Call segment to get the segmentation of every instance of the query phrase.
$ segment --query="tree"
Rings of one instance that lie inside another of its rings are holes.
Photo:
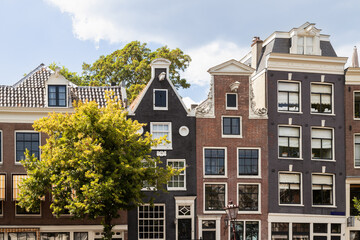
[[[71,114],[52,113],[47,117],[37,120],[33,125],[35,130],[44,133],[48,136],[46,144],[41,147],[41,161],[27,153],[26,158],[22,163],[27,171],[28,177],[22,181],[20,187],[21,191],[19,199],[19,205],[28,210],[36,209],[41,198],[50,192],[52,199],[51,208],[56,217],[65,212],[69,213],[78,218],[96,218],[101,217],[104,230],[104,239],[112,239],[113,219],[119,217],[119,210],[126,210],[131,209],[143,203],[144,194],[142,190],[145,181],[161,191],[169,178],[178,172],[169,167],[165,168],[155,166],[160,163],[159,159],[150,156],[151,147],[165,141],[165,138],[157,139],[152,139],[150,133],[139,134],[138,130],[144,125],[127,118],[127,114],[116,99],[108,97],[106,107],[99,108],[96,102],[76,103],[75,112]]]

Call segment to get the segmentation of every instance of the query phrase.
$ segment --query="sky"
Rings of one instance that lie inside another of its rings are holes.
[[[259,0],[255,1],[233,0],[183,0],[179,1],[163,0],[0,0],[0,85],[12,85],[42,63],[48,65],[54,62],[67,68],[71,71],[81,73],[83,62],[92,63],[102,55],[107,55],[135,40],[145,43],[153,50],[165,45],[171,48],[179,48],[192,58],[191,66],[182,74],[192,86],[188,89],[180,89],[179,92],[186,104],[198,103],[206,99],[209,88],[210,76],[207,70],[230,59],[240,60],[250,50],[251,40],[255,36],[265,39],[275,31],[287,31],[306,22],[315,23],[317,28],[322,29],[321,33],[330,35],[330,40],[339,57],[351,57],[354,45],[360,46],[360,0],[344,0],[340,1],[328,0]]]

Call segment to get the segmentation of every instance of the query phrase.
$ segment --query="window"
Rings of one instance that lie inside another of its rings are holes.
[[[208,211],[224,211],[225,203],[225,184],[205,184],[205,210]]]
[[[171,123],[169,122],[151,122],[150,125],[150,129],[152,136],[153,139],[157,139],[161,137],[166,136],[166,139],[171,142],[169,143],[168,143],[164,141],[160,144],[157,146],[153,146],[152,149],[172,149],[172,145],[171,140],[172,140],[171,127]]]
[[[205,160],[204,158],[205,163],[205,167],[204,168],[206,177],[207,176],[212,175],[221,176],[225,176],[225,149],[212,149],[206,148],[205,150],[204,148],[204,152]]]
[[[360,231],[350,231],[350,240],[359,240],[360,238]]]
[[[259,176],[259,149],[238,149],[238,161],[239,159],[238,166],[238,176]]]
[[[168,93],[167,89],[162,90],[158,89],[154,89],[154,95],[153,99],[154,103],[154,110],[167,110],[168,108],[168,96],[167,98]]]
[[[333,145],[333,133],[332,129],[331,129],[312,128],[311,133],[312,141],[311,139],[312,155],[312,159],[320,159],[329,160],[333,159],[332,147]]]
[[[74,232],[74,240],[87,240],[88,238],[88,232]]]
[[[226,109],[229,110],[236,110],[238,109],[237,100],[237,94],[230,93],[226,93]]]
[[[28,149],[30,155],[34,154],[36,158],[39,158],[39,148],[40,142],[39,133],[35,132],[16,132],[16,163],[19,163],[20,161],[25,159],[25,154],[26,149]]]
[[[66,86],[64,85],[49,85],[48,88],[48,106],[51,107],[66,107]]]
[[[235,224],[235,233],[236,237],[235,239],[257,240],[259,239],[259,222],[257,221],[235,221],[235,223],[234,224],[230,224],[230,239],[234,239],[234,234],[233,227]]]
[[[259,209],[259,185],[257,184],[239,184],[238,187],[238,199],[239,211],[258,211]]]
[[[354,92],[354,118],[360,118],[360,92]]]
[[[309,240],[310,238],[310,224],[308,223],[294,223],[292,224],[293,234],[293,240]]]
[[[157,190],[156,189],[157,182],[152,180],[148,181],[149,180],[144,180],[143,182],[143,186],[142,190],[146,190],[151,191]],[[156,170],[156,165],[157,165],[155,161],[147,160],[143,159],[145,160],[142,160],[142,164],[144,168],[151,168]]]
[[[3,143],[2,138],[2,131],[0,131],[0,163],[2,163],[2,141]]]
[[[350,216],[359,216],[359,211],[355,208],[353,200],[355,197],[359,199],[360,199],[360,184],[350,184],[350,197],[349,201],[350,211]]]
[[[279,126],[279,138],[278,142],[279,148],[279,157],[294,158],[300,158],[300,127],[291,127]]]
[[[354,166],[356,167],[360,167],[360,135],[355,135],[354,144]]]
[[[70,240],[70,233],[68,232],[48,232],[44,233],[41,233],[41,240]],[[81,240],[83,240],[82,238]]]
[[[314,113],[322,113],[331,114],[332,112],[332,85],[320,84],[316,84],[312,83],[311,86],[311,112]]]
[[[313,226],[313,235],[314,235],[313,239],[316,240],[327,240],[328,224],[326,223],[314,223]]]
[[[289,238],[289,223],[271,223],[271,239],[274,240],[288,240]]]
[[[5,199],[6,187],[6,175],[0,175],[0,205],[1,203],[0,210],[0,215],[4,214],[3,213],[3,202],[4,202],[6,198]]]
[[[19,215],[39,215],[40,213],[40,200],[39,200],[37,208],[32,210],[33,211],[28,211],[24,208],[21,208],[17,203],[17,201],[19,197],[20,192],[19,185],[23,179],[27,178],[27,175],[14,175],[12,176],[13,180],[13,183],[12,181],[13,187],[13,199],[15,203],[16,209],[16,214]]]
[[[298,43],[297,45],[298,49],[297,53],[300,54],[312,54],[313,52],[313,37],[298,37]]]
[[[8,239],[11,240],[36,240],[36,233],[34,232],[10,232],[12,233],[8,233]]]
[[[139,239],[165,239],[165,205],[161,204],[154,204],[153,206],[147,205],[139,206],[138,211],[138,229]]]
[[[212,240],[216,240],[216,220],[203,220],[202,223],[202,239]]]
[[[280,200],[280,204],[301,204],[301,175],[298,173],[280,173],[279,176],[279,188]]]
[[[289,82],[278,82],[278,111],[293,112],[299,112],[299,101],[300,103],[299,94],[299,83]]]
[[[179,175],[173,176],[171,178],[167,185],[167,189],[170,190],[186,190],[186,165],[185,160],[168,160],[168,166],[169,166],[177,170],[184,169]]]
[[[313,205],[333,205],[333,175],[316,174],[312,174],[312,183],[313,201]]]
[[[241,137],[240,124],[241,126],[241,118],[239,117],[222,117],[223,124],[222,128],[223,132],[222,133],[223,137]]]

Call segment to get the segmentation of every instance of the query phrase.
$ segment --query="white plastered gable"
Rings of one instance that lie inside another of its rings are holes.
[[[292,29],[290,32],[291,41],[290,54],[304,54],[300,52],[298,46],[300,46],[300,39],[301,37],[302,45],[305,46],[310,44],[312,46],[312,50],[311,53],[307,53],[305,54],[316,55],[321,56],[320,41],[321,36],[320,33],[321,29],[316,28],[314,23],[311,23],[307,22],[297,28]],[[310,43],[305,41],[311,41]]]
[[[256,70],[236,60],[232,59],[230,60],[223,63],[213,67],[208,70],[208,72],[212,75],[250,75]]]
[[[66,97],[67,95],[67,100],[66,107],[71,107],[71,101],[69,101],[69,85],[76,86],[76,85],[71,82],[64,77],[64,76],[60,74],[60,70],[58,67],[53,74],[45,81],[45,101],[47,108],[48,106],[48,86],[51,85],[65,85],[67,90]]]

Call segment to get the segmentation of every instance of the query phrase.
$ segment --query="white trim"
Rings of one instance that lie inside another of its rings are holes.
[[[160,144],[157,146],[151,146],[152,150],[172,150],[172,123],[170,122],[150,122],[150,134],[153,134],[153,125],[156,124],[168,125],[169,129],[169,134],[167,136],[167,140],[171,141],[169,142],[171,143]]]
[[[69,100],[69,90],[68,83],[59,83],[49,84],[47,81],[45,84],[45,107],[48,108],[54,108],[65,109],[70,107]],[[65,86],[66,90],[66,95],[65,102],[66,106],[49,106],[48,101],[49,103],[49,98],[48,87],[51,86]]]
[[[251,67],[244,64],[239,61],[232,59],[229,60],[210,68],[207,72],[211,74],[212,76],[217,75],[241,75],[250,76],[256,70],[252,68]],[[235,66],[232,68],[226,68],[230,66]]]
[[[166,213],[166,204],[164,203],[154,203],[153,206],[152,206],[149,204],[142,204],[141,206],[147,206],[151,207],[159,206],[163,206],[164,210],[163,215],[164,213],[164,217],[162,218],[157,218],[159,219],[163,219],[164,223],[163,221],[164,226],[163,224],[164,232],[163,230],[164,238],[158,238],[158,240],[165,239],[166,239],[166,228],[167,224]],[[141,239],[145,240],[148,238],[140,238],[140,234],[139,227],[140,227],[139,222],[140,219],[139,214],[139,210],[140,206],[139,205],[137,208],[137,239]],[[151,218],[153,219],[155,219],[156,218]],[[149,219],[151,219],[150,218],[146,218]]]
[[[221,130],[222,138],[243,138],[242,123],[242,116],[225,115],[222,115],[221,118]],[[239,135],[235,135],[225,134],[223,132],[223,120],[224,116],[226,118],[239,118],[239,130],[240,134]]]
[[[356,166],[355,163],[355,157],[356,159],[355,150],[356,152],[355,147],[355,140],[356,136],[359,136],[360,138],[360,133],[354,133],[353,136],[353,167],[356,169],[360,169],[360,166]]]
[[[223,185],[225,186],[225,190],[224,197],[225,197],[224,202],[224,207],[225,207],[228,201],[228,199],[227,182],[203,182],[203,200],[204,198],[203,205],[203,211],[204,213],[215,214],[226,214],[225,210],[206,210],[205,207],[206,197],[205,199],[206,192],[205,194],[206,189],[206,185]]]
[[[168,163],[171,162],[183,162],[184,164],[184,168],[185,168],[182,175],[184,176],[184,187],[169,187],[167,182],[167,190],[170,191],[186,191],[187,189],[187,182],[186,173],[187,175],[186,167],[187,169],[186,159],[167,159],[166,165],[168,166]],[[180,174],[179,175],[180,177]]]
[[[310,114],[319,115],[324,115],[329,116],[327,115],[334,116],[335,116],[334,101],[335,97],[334,96],[334,84],[332,83],[314,82],[310,82]],[[312,112],[311,107],[312,101],[311,103],[312,86],[313,85],[324,85],[331,86],[331,113],[324,113]]]
[[[226,93],[225,100],[226,104],[225,102],[226,110],[238,110],[238,94],[236,93]],[[235,95],[236,97],[236,107],[228,107],[228,103],[227,102],[228,98],[226,97],[229,95]]]
[[[278,174],[278,205],[281,206],[289,206],[300,207],[304,206],[303,203],[303,183],[302,172],[286,171],[279,171]],[[283,174],[281,173],[288,174],[299,174],[300,176],[300,203],[298,204],[289,204],[291,203],[282,204],[280,201],[280,174]]]
[[[153,92],[153,110],[168,110],[168,89],[155,89],[154,87]],[[164,107],[159,107],[155,106],[156,99],[155,92],[158,91],[165,91],[166,101],[166,106]]]
[[[14,161],[15,165],[21,165],[21,163],[16,161],[16,157],[17,157],[16,153],[17,149],[16,140],[17,140],[16,137],[16,133],[38,133],[39,135],[39,156],[38,160],[41,160],[41,148],[40,150],[41,142],[41,132],[40,132],[33,130],[15,130],[14,133]]]
[[[259,214],[263,213],[261,211],[261,193],[262,192],[261,183],[239,183],[238,181],[237,186],[237,195],[236,199],[238,206],[239,204],[239,186],[242,185],[257,185],[258,187],[258,210],[256,211],[241,211],[239,208],[238,215],[247,214]]]
[[[335,192],[336,188],[335,181],[335,174],[329,173],[318,173],[315,172],[311,173],[311,201],[312,207],[319,208],[337,208],[336,203],[336,196]],[[333,201],[332,205],[314,205],[313,202],[313,183],[312,179],[313,175],[319,175],[328,176],[332,176],[332,193]]]
[[[221,235],[221,225],[222,221],[221,220],[222,216],[220,215],[199,215],[197,216],[198,220],[198,231],[199,238],[200,238],[204,237],[202,235],[203,230],[202,227],[202,221],[215,221],[216,226],[215,227],[215,233],[216,238],[214,239],[220,239]],[[214,230],[212,230],[207,229],[203,231],[214,231]]]
[[[202,150],[203,156],[203,178],[227,178],[227,147],[203,147],[203,152]],[[206,175],[205,172],[205,149],[220,149],[224,150],[224,175]]]
[[[243,238],[240,239],[247,239],[246,236],[246,222],[258,222],[258,240],[261,239],[261,220],[255,219],[247,219],[249,218],[244,219],[240,218],[239,220],[238,218],[234,221],[237,222],[243,222]],[[231,231],[231,227],[230,224],[227,228],[228,234],[228,239],[230,240],[231,234],[230,229]]]
[[[335,135],[334,128],[328,127],[315,126],[311,126],[310,131],[310,140],[311,141],[312,141],[312,129],[316,128],[317,129],[323,129],[332,130],[332,159],[315,159],[311,156],[311,160],[314,161],[321,161],[332,162],[336,162],[335,157],[335,150],[334,146],[336,146],[335,143]],[[311,147],[311,153],[312,155],[312,145]],[[310,146],[311,144],[311,142],[310,142]]]
[[[291,125],[280,124],[277,128],[277,143],[278,141],[277,148],[277,158],[280,159],[300,160],[303,160],[302,155],[302,126],[300,125]],[[299,156],[298,158],[294,157],[280,157],[279,144],[279,129],[280,127],[297,128],[299,129]]]
[[[261,148],[259,147],[237,147],[236,152],[237,150],[237,161],[236,159],[237,167],[237,178],[240,179],[245,179],[243,178],[250,179],[248,178],[255,179],[261,179],[261,159],[262,155],[261,154]],[[239,172],[239,150],[258,150],[258,174],[256,175],[240,175]]]
[[[175,228],[176,238],[174,239],[178,239],[178,219],[187,219],[191,218],[191,239],[195,239],[195,217],[196,215],[195,210],[196,212],[195,205],[195,201],[196,197],[190,196],[174,196],[175,200],[175,218],[176,216]],[[179,215],[178,207],[183,205],[190,205],[190,215],[185,215],[187,216],[181,215]]]
[[[280,113],[287,113],[302,114],[302,94],[301,89],[302,83],[301,81],[293,80],[278,80],[277,83],[277,112]],[[283,111],[279,110],[279,84],[280,82],[287,83],[297,83],[299,87],[298,88],[298,93],[299,107],[299,111]]]

